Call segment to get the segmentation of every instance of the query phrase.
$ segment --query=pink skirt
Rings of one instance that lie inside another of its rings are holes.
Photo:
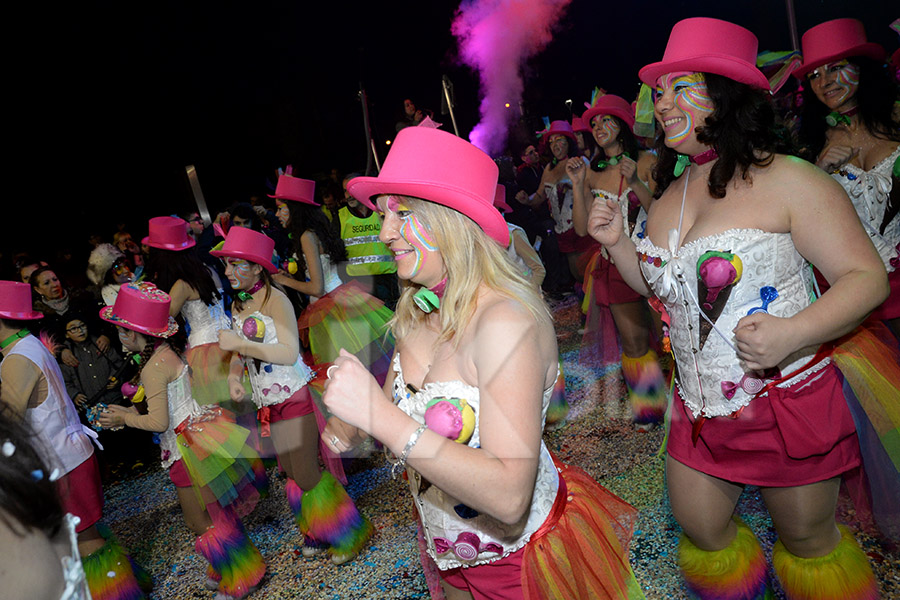
[[[78,516],[81,520],[75,531],[79,533],[89,528],[101,519],[104,500],[98,461],[95,452],[91,456],[74,469],[56,481],[56,487],[61,503],[63,511]]]
[[[818,373],[789,388],[772,388],[767,395],[755,399],[736,416],[708,418],[702,425],[696,444],[692,443],[692,427],[695,419],[684,403],[676,386],[667,451],[674,460],[701,472],[733,482],[768,487],[789,487],[809,484],[834,477],[858,467],[862,461],[854,423],[845,398],[841,378],[833,364]]]

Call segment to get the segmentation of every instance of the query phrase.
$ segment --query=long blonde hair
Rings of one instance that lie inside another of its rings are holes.
[[[521,303],[533,314],[536,321],[552,322],[552,318],[540,292],[509,258],[507,252],[470,219],[457,211],[429,201],[403,196],[404,202],[429,229],[440,251],[448,281],[439,309],[441,329],[437,343],[453,340],[467,325],[477,307],[478,287],[483,284],[501,295]],[[389,324],[396,338],[401,339],[425,320],[425,313],[416,306],[413,296],[422,286],[406,281],[394,315]]]

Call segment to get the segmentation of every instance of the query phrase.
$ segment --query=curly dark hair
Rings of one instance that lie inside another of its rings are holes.
[[[202,301],[207,305],[212,305],[218,302],[222,297],[217,287],[210,268],[199,258],[194,247],[179,251],[175,251],[151,247],[147,261],[146,268],[147,278],[164,291],[169,292],[178,280],[182,280],[198,292]]]
[[[608,116],[613,118],[619,127],[619,133],[616,140],[622,147],[625,153],[634,160],[637,160],[640,150],[640,146],[631,129],[627,123],[619,117],[614,115],[598,115],[593,118]],[[600,171],[606,167],[601,167],[599,163],[611,157],[606,156],[605,152],[602,147],[599,147],[600,153],[591,163],[591,169],[595,171]],[[591,133],[592,140],[596,143]]]
[[[711,146],[717,150],[719,156],[709,175],[708,186],[710,195],[715,198],[725,198],[727,186],[739,169],[743,180],[750,180],[749,171],[752,166],[763,167],[769,165],[777,152],[790,152],[792,148],[783,127],[778,122],[770,95],[764,90],[747,85],[719,75],[704,73],[708,91],[715,108],[705,121],[705,125],[696,129],[698,141]],[[666,146],[664,134],[660,131],[657,137],[655,147],[658,154],[658,160],[653,172],[656,185],[658,198],[675,178],[674,171],[678,153]]]
[[[852,57],[848,60],[859,67],[860,72],[859,79],[860,83],[855,94],[859,118],[868,131],[877,138],[895,141],[900,141],[900,130],[892,115],[894,103],[898,98],[898,87],[883,63],[866,57]],[[813,163],[825,146],[827,126],[824,118],[832,111],[820,101],[812,90],[809,81],[804,81],[802,95],[803,103],[799,133],[800,156]]]
[[[343,240],[335,229],[333,224],[319,207],[302,202],[286,201],[291,216],[286,229],[289,233],[291,249],[296,257],[299,274],[305,273],[307,267],[301,244],[301,236],[307,231],[311,231],[315,234],[322,245],[324,252],[328,254],[331,262],[336,265],[347,260],[347,255]]]

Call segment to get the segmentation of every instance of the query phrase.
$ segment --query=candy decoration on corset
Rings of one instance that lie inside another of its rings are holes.
[[[244,335],[248,340],[256,342],[263,342],[265,335],[265,323],[257,317],[250,316],[245,320],[242,326],[242,331]]]
[[[715,322],[721,314],[729,298],[734,285],[742,278],[742,262],[739,256],[728,251],[716,251],[710,250],[701,255],[697,263],[697,298],[710,321]],[[700,319],[699,347],[702,348],[713,326],[704,319]]]
[[[459,443],[467,443],[473,434],[475,425],[475,414],[473,410],[464,399],[454,398],[434,398],[427,405],[424,417],[425,423],[432,431]]]

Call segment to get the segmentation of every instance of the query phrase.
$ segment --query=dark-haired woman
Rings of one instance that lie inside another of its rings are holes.
[[[206,587],[217,591],[216,600],[239,600],[254,591],[265,575],[266,567],[260,553],[243,530],[239,517],[252,509],[259,497],[257,486],[263,474],[262,463],[254,451],[246,445],[248,431],[235,425],[228,414],[217,406],[200,407],[192,398],[188,364],[183,360],[184,340],[175,321],[169,314],[170,297],[149,282],[123,285],[113,306],[102,309],[101,318],[116,325],[120,340],[127,350],[140,353],[140,369],[132,382],[143,390],[147,413],[141,415],[134,407],[108,406],[96,419],[105,429],[126,426],[159,433],[162,465],[175,487],[186,525],[196,534],[195,549],[210,563],[206,573]]]
[[[151,248],[147,263],[148,278],[171,296],[170,315],[176,318],[180,315],[187,327],[189,349],[185,355],[192,372],[191,381],[193,397],[201,406],[229,400],[227,380],[231,355],[218,347],[218,330],[231,328],[230,321],[225,313],[222,287],[217,274],[195,254],[195,240],[188,235],[188,224],[181,218],[165,216],[150,219],[147,236],[142,242]]]
[[[589,304],[583,356],[598,356],[597,361],[601,364],[618,360],[618,347],[620,343],[622,372],[628,389],[633,421],[638,429],[647,430],[662,421],[666,405],[665,381],[656,353],[650,346],[651,319],[645,298],[628,286],[604,250],[595,254],[591,264],[589,289],[592,300]],[[591,125],[593,137],[600,151],[588,169],[580,158],[570,159],[565,166],[573,185],[573,228],[577,235],[587,235],[587,217],[591,202],[611,200],[619,204],[625,236],[635,232],[641,237],[646,223],[646,213],[652,199],[651,191],[638,173],[638,166],[652,163],[652,156],[640,150],[632,131],[634,118],[630,104],[620,96],[601,94],[595,89],[591,105],[582,117]],[[614,333],[611,327],[607,314],[611,314]],[[644,170],[644,178],[650,174]]]
[[[874,311],[873,318],[886,321],[896,336],[900,337],[900,242],[900,129],[894,113],[898,98],[898,86],[884,67],[885,52],[880,45],[867,41],[863,24],[855,19],[845,18],[825,22],[807,31],[802,39],[804,61],[794,75],[804,78],[803,111],[800,133],[806,158],[830,174],[845,189],[862,223],[888,271],[891,290],[888,300]]]
[[[271,438],[281,466],[289,478],[285,489],[296,523],[305,537],[303,553],[308,557],[326,549],[336,565],[349,561],[364,547],[373,530],[369,521],[362,517],[338,480],[328,471],[322,471],[318,462],[319,430],[308,385],[315,373],[301,359],[296,317],[290,302],[284,292],[273,286],[272,275],[278,271],[273,262],[274,241],[263,234],[245,228],[231,228],[221,249],[212,251],[211,255],[223,258],[226,264],[226,275],[237,296],[233,308],[233,331],[219,331],[219,346],[225,350],[234,352],[229,379],[231,399],[241,402],[245,397],[243,378],[245,371],[248,375],[262,436]]]
[[[758,598],[767,593],[766,558],[751,529],[733,514],[744,485],[758,485],[779,537],[773,551],[773,566],[788,599],[876,599],[878,587],[866,557],[849,531],[834,522],[840,479],[860,466],[860,447],[841,377],[830,354],[830,342],[853,331],[871,309],[883,302],[888,290],[884,268],[840,186],[815,166],[777,152],[783,138],[777,133],[767,78],[755,66],[758,42],[749,30],[718,19],[692,18],[675,24],[662,61],[643,67],[640,80],[656,88],[655,115],[661,130],[655,176],[659,197],[650,207],[644,238],[624,236],[620,206],[613,200],[593,203],[587,230],[608,249],[624,279],[638,292],[657,295],[669,313],[671,345],[678,369],[667,448],[667,485],[673,513],[683,530],[678,557],[689,590],[699,598]],[[814,302],[810,263],[816,264],[832,287]]]

